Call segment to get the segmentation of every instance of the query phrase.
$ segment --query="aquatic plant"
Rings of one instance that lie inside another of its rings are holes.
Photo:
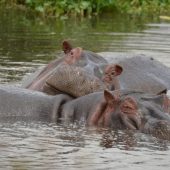
[[[23,6],[27,8],[25,9],[30,9],[35,12],[44,17],[57,17],[68,18],[69,16],[84,17],[88,16],[97,15],[100,13],[110,11],[108,12],[112,12],[116,10],[118,12],[125,13],[133,15],[161,15],[163,14],[170,15],[170,0],[106,0],[53,0],[4,0],[0,0],[0,3],[4,3],[8,5],[14,5]]]

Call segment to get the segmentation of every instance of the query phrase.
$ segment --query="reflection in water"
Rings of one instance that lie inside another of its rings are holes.
[[[133,131],[107,131],[107,132],[103,134],[101,144],[101,146],[103,146],[107,148],[118,147],[119,149],[126,150],[135,150],[137,151],[144,147],[145,148],[147,148],[151,150],[160,150],[164,151],[169,149],[168,148],[169,142],[152,137],[149,135],[144,134],[140,133],[137,133]],[[149,145],[148,143],[149,141]]]
[[[65,39],[70,39],[75,46],[82,46],[83,48],[97,52],[106,51],[110,51],[115,52],[115,55],[129,53],[135,54],[142,53],[149,55],[170,66],[170,61],[169,57],[170,53],[170,23],[166,23],[158,21],[154,24],[153,21],[130,18],[125,16],[115,15],[114,17],[108,16],[104,16],[99,19],[94,17],[90,20],[83,19],[82,21],[77,20],[59,21],[54,20],[44,21],[32,18],[28,14],[24,15],[21,11],[5,10],[0,7],[0,82],[5,83],[10,82],[19,84],[24,75],[34,71],[38,67],[43,65],[57,56],[61,50],[61,42]],[[112,131],[105,129],[88,129],[84,127],[79,127],[72,125],[65,127],[62,125],[46,124],[35,122],[32,123],[19,122],[15,123],[0,123],[0,169],[66,169],[136,169],[161,169],[169,169],[170,164],[169,159],[170,154],[168,141],[157,139],[151,136],[131,131]]]

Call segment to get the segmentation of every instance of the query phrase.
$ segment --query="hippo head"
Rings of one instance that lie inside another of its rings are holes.
[[[117,78],[116,77],[120,75],[122,73],[123,69],[120,65],[116,64],[110,64],[105,67],[103,76],[102,80],[107,87],[107,88],[111,90],[115,90],[120,89],[120,84]]]
[[[123,70],[123,69],[120,65],[114,64],[110,64],[107,66],[106,67],[104,71],[104,75],[103,79],[107,82],[113,81],[112,80],[112,78],[121,74]]]
[[[104,90],[104,97],[95,110],[90,116],[87,122],[88,125],[97,126],[110,127],[114,129],[140,129],[141,122],[140,115],[136,101],[131,97],[126,97],[123,99],[119,99],[121,98],[117,95],[110,92],[106,90]]]

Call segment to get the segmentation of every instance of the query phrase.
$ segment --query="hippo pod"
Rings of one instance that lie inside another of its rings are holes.
[[[139,130],[145,133],[151,133],[161,138],[170,140],[170,133],[169,129],[170,125],[170,101],[165,94],[158,95],[154,95],[146,94],[142,92],[123,90],[119,91],[119,96],[117,95],[117,91],[112,92],[105,90],[102,92],[97,92],[86,95],[73,100],[73,98],[67,95],[62,94],[54,96],[47,95],[43,93],[21,88],[8,86],[0,86],[0,121],[11,120],[37,120],[55,122],[69,123],[77,121],[82,122],[88,126],[99,126],[107,128],[118,129],[126,129]],[[161,129],[155,128],[160,126],[161,124]]]
[[[53,95],[61,93],[65,93],[77,97],[94,92],[99,91],[106,89],[112,90],[121,89],[128,89],[142,91],[147,93],[156,94],[166,93],[167,90],[170,90],[170,69],[161,63],[157,61],[152,58],[147,57],[143,55],[139,55],[129,58],[125,57],[121,57],[116,59],[115,53],[108,53],[106,58],[104,53],[99,53],[99,55],[90,51],[86,51],[79,47],[73,48],[70,43],[64,40],[62,47],[64,52],[64,56],[51,62],[41,70],[34,74],[34,79],[31,80],[22,87],[26,88],[44,92],[48,94]],[[79,91],[77,87],[82,84],[83,79],[86,83]],[[63,82],[66,86],[61,87],[57,81]],[[91,84],[93,78],[97,85]],[[59,76],[58,72],[62,73],[63,77]],[[69,66],[62,67],[60,66],[64,64]],[[80,72],[81,78],[76,72]],[[65,84],[70,84],[72,82],[69,87]],[[77,90],[75,93],[75,89]]]
[[[41,91],[46,93],[52,95],[63,93],[71,95],[74,97],[79,97],[93,92],[100,91],[107,89],[113,90],[119,88],[119,84],[117,78],[121,74],[123,70],[121,66],[114,64],[108,64],[106,60],[102,57],[90,51],[86,51],[79,47],[73,48],[67,41],[63,41],[62,47],[64,52],[64,57],[55,60],[51,62],[41,70],[32,75],[33,79],[28,83],[24,83],[23,87],[26,88],[37,91]],[[104,76],[104,70],[109,66],[109,70]]]

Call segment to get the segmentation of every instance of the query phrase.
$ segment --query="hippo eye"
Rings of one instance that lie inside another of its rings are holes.
[[[115,75],[115,74],[114,70],[111,74],[111,75]]]
[[[72,55],[73,55],[73,52],[69,53]]]

